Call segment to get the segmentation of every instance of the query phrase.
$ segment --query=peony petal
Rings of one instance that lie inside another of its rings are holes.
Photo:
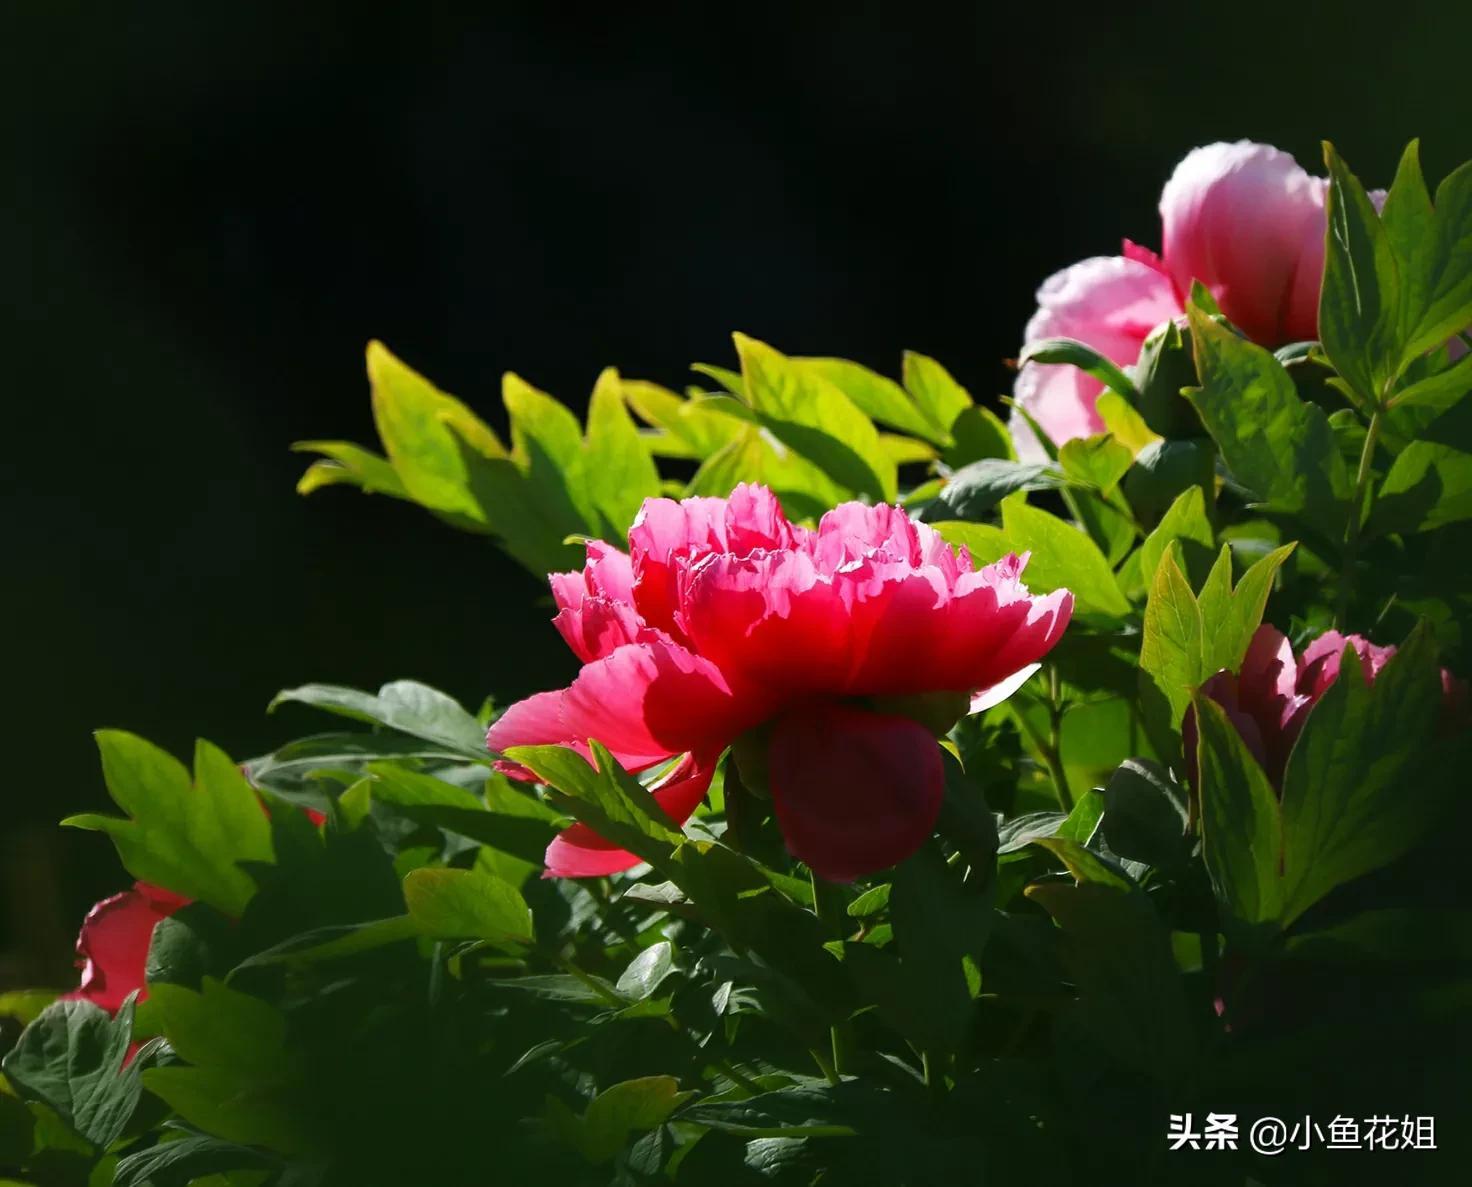
[[[923,538],[920,525],[899,507],[885,504],[870,506],[855,501],[837,506],[824,514],[809,547],[820,569],[829,573],[849,562],[870,557],[905,562],[912,566],[922,563],[922,556],[935,534],[927,525]]]
[[[1049,276],[1037,292],[1038,308],[1024,331],[1025,344],[1052,337],[1066,337],[1081,341],[1121,366],[1135,364],[1143,341],[1156,326],[1181,314],[1182,308],[1168,277],[1143,262],[1122,257],[1093,257]],[[1104,425],[1094,406],[1103,384],[1075,368],[1063,365],[1027,364],[1018,372],[1013,395],[1056,444],[1103,431]],[[1031,456],[1042,457],[1041,449],[1029,431],[1026,435]],[[1026,424],[1014,411],[1014,426]]]
[[[719,750],[765,715],[765,703],[754,695],[736,696],[720,671],[712,662],[673,643],[647,642],[620,647],[606,657],[585,666],[563,696],[559,711],[566,738],[578,741],[596,737],[627,767],[636,770],[682,752]]]
[[[992,686],[978,690],[973,694],[969,707],[969,712],[974,714],[993,707],[1005,701],[1026,683],[1041,667],[1041,663],[1032,663],[1020,669]]]
[[[725,546],[725,499],[711,497],[676,500],[663,498],[645,500],[629,532],[633,575],[633,600],[644,620],[653,627],[676,633],[675,617],[679,607],[677,572],[681,561],[723,551]]]
[[[579,659],[586,663],[605,657],[619,646],[629,643],[669,640],[664,633],[647,626],[631,604],[596,596],[583,599],[576,607],[570,606],[561,610],[552,623]]]
[[[840,687],[852,695],[909,694],[950,689],[944,675],[952,642],[947,636],[945,607],[951,596],[941,571],[935,567],[918,569],[896,562],[868,560],[847,565],[834,579],[834,587],[848,606],[852,624],[853,653],[848,678]]]
[[[497,752],[517,745],[568,745],[587,756],[587,741],[594,738],[606,746],[626,769],[640,770],[684,751],[721,749],[740,731],[759,721],[766,711],[765,703],[753,696],[743,698],[733,695],[720,671],[710,662],[669,641],[663,639],[620,646],[603,658],[585,665],[568,690],[537,694],[511,706],[488,730],[487,746]],[[509,763],[501,768],[514,777],[527,778],[529,774]]]
[[[1345,648],[1351,645],[1359,659],[1367,683],[1372,683],[1383,667],[1395,653],[1395,646],[1377,646],[1358,634],[1346,636],[1330,629],[1307,645],[1298,661],[1296,687],[1298,692],[1316,702],[1338,677]]]
[[[944,775],[937,741],[925,728],[908,719],[871,713],[836,702],[820,702],[786,714],[776,720],[769,748],[770,783],[776,814],[789,850],[823,878],[845,882],[891,866],[911,855],[932,833],[943,797]]]
[[[1239,677],[1226,669],[1211,677],[1200,686],[1199,692],[1217,703],[1223,709],[1257,762],[1267,770],[1275,785],[1280,777],[1281,769],[1274,775],[1273,768],[1274,764],[1259,723],[1241,704]],[[1181,727],[1185,768],[1188,776],[1199,789],[1199,774],[1197,766],[1197,752],[1199,736],[1195,710],[1193,706],[1187,708]]]
[[[773,704],[813,691],[842,688],[852,647],[849,614],[831,581],[821,576],[813,559],[804,551],[759,551],[743,557],[727,555],[705,558],[691,571],[684,587],[680,624],[698,653],[715,664],[737,687],[762,686]]]
[[[957,582],[945,615],[948,645],[943,654],[944,664],[937,687],[967,691],[999,685],[1021,668],[1039,660],[1056,645],[1071,618],[1074,598],[1068,590],[1056,590],[1043,597],[1033,597],[1019,579],[1028,557],[1011,554],[977,572],[963,575]]]
[[[1218,143],[1195,149],[1182,160],[1163,189],[1160,205],[1163,227],[1163,255],[1178,295],[1183,299],[1195,279],[1212,291],[1224,314],[1254,340],[1268,347],[1317,336],[1317,295],[1323,267],[1324,183],[1309,176],[1290,155],[1268,145],[1244,142]]]
[[[789,550],[806,537],[805,531],[790,525],[774,493],[762,485],[740,484],[728,498],[647,499],[629,533],[633,562],[635,604],[649,625],[677,634],[676,618],[680,600],[679,573],[708,555],[722,552],[744,557],[758,550]]]
[[[84,920],[77,943],[77,952],[82,972],[80,988],[64,996],[68,999],[87,1000],[110,1012],[116,1012],[134,990],[144,991],[147,956],[154,926],[190,901],[162,888],[138,882],[133,889],[110,897],[95,905]]]
[[[487,749],[499,753],[516,746],[531,745],[566,744],[571,741],[562,723],[561,706],[565,691],[559,690],[539,693],[511,705],[489,726],[487,733]],[[496,768],[509,776],[525,781],[536,782],[533,773],[516,763],[497,761]]]
[[[584,877],[605,876],[626,870],[640,863],[641,859],[605,840],[584,824],[576,823],[555,837],[546,850],[544,877]],[[688,754],[677,763],[651,791],[655,799],[677,825],[683,825],[706,795],[715,770],[718,756],[700,759]]]
[[[747,555],[757,550],[783,550],[793,548],[809,534],[805,530],[789,523],[776,495],[767,487],[743,482],[735,488],[726,503],[726,550],[738,556]]]
[[[578,608],[585,598],[593,597],[630,604],[633,600],[633,570],[630,556],[603,542],[594,540],[587,543],[585,567],[581,572],[550,574],[549,579],[555,603],[561,609]]]

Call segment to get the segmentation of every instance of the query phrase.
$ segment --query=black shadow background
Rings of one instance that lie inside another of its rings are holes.
[[[1386,184],[1405,139],[1420,134],[1432,177],[1472,155],[1472,105],[1460,64],[1466,24],[1437,0],[1403,0],[1391,6],[1267,3],[1130,6],[851,4],[737,5],[4,4],[0,16],[0,383],[3,387],[5,737],[0,843],[0,985],[70,983],[70,943],[87,904],[127,883],[104,838],[55,829],[59,816],[106,804],[89,729],[129,727],[184,755],[197,734],[244,758],[317,725],[305,711],[262,712],[275,690],[315,678],[365,686],[413,675],[477,704],[488,691],[508,700],[566,678],[573,666],[536,602],[542,588],[482,539],[458,534],[411,506],[334,490],[300,501],[290,441],[320,436],[373,441],[361,349],[374,335],[501,427],[497,381],[505,368],[578,403],[603,364],[679,386],[690,360],[730,360],[729,331],[739,327],[792,351],[841,354],[892,372],[904,347],[937,355],[979,396],[1003,391],[1036,284],[1053,269],[1131,238],[1157,245],[1156,195],[1175,161],[1194,144],[1239,136],[1275,142],[1314,166],[1320,137],[1332,137],[1368,182]]]

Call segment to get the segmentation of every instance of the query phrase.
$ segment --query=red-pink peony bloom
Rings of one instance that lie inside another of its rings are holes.
[[[140,881],[132,889],[111,896],[94,905],[83,921],[76,947],[81,977],[78,989],[61,996],[65,999],[88,1000],[114,1014],[131,992],[138,990],[140,1002],[146,997],[146,968],[148,951],[156,924],[194,901],[161,887]],[[321,812],[308,808],[302,810],[316,827],[326,820]],[[263,801],[262,810],[270,813]]]
[[[1145,338],[1166,320],[1181,316],[1194,279],[1211,291],[1226,317],[1257,343],[1270,347],[1318,337],[1317,308],[1324,265],[1326,180],[1310,176],[1290,155],[1270,146],[1245,141],[1213,144],[1193,150],[1178,164],[1160,199],[1163,236],[1160,256],[1126,240],[1120,257],[1091,257],[1046,279],[1037,295],[1038,308],[1024,331],[1025,342],[1061,336],[1083,341],[1121,366],[1135,363]],[[1056,443],[1104,431],[1093,403],[1103,385],[1070,366],[1029,364],[1018,375],[1013,394]],[[1014,434],[1036,451],[1029,429],[1014,413]]]
[[[159,887],[138,881],[132,889],[100,901],[89,912],[82,925],[76,948],[82,973],[79,988],[63,996],[67,999],[87,1000],[114,1014],[132,991],[140,991],[140,1000],[146,995],[145,978],[147,954],[155,925],[187,904],[189,900]]]
[[[1026,557],[1010,556],[982,569],[896,507],[845,504],[827,513],[815,531],[788,522],[776,497],[764,487],[745,485],[726,498],[648,499],[629,533],[630,553],[593,542],[583,571],[549,578],[559,610],[554,623],[585,666],[568,689],[538,694],[510,707],[487,732],[491,750],[555,742],[588,754],[587,740],[598,739],[629,770],[646,770],[675,760],[650,790],[672,818],[683,823],[705,795],[721,752],[740,736],[760,726],[771,792],[777,818],[792,853],[829,879],[846,880],[893,864],[912,853],[933,830],[944,785],[935,733],[906,714],[896,700],[931,693],[979,694],[977,703],[992,703],[1057,642],[1071,615],[1072,595],[1064,590],[1033,598],[1019,579]],[[546,856],[548,874],[573,877],[609,874],[638,863],[580,824],[555,839]],[[530,779],[525,769],[502,762],[507,774]]]
[[[1238,674],[1223,670],[1206,681],[1199,690],[1221,706],[1276,788],[1281,786],[1288,759],[1310,710],[1338,677],[1346,645],[1352,647],[1359,660],[1367,683],[1372,683],[1396,651],[1394,645],[1378,646],[1358,635],[1345,635],[1331,630],[1315,638],[1296,658],[1286,636],[1266,623],[1256,630]],[[1464,713],[1467,685],[1442,669],[1443,718],[1448,727],[1455,727]],[[1196,732],[1194,713],[1188,713],[1182,730],[1188,771],[1195,772]]]

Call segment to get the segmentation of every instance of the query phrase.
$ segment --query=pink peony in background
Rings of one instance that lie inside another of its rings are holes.
[[[1289,154],[1267,145],[1241,141],[1197,147],[1179,163],[1161,194],[1162,248],[1160,255],[1125,240],[1121,256],[1089,258],[1050,276],[1037,291],[1038,308],[1024,331],[1025,343],[1053,337],[1069,337],[1087,344],[1123,367],[1133,364],[1147,335],[1166,320],[1182,316],[1193,279],[1211,291],[1224,315],[1252,339],[1267,348],[1317,337],[1317,309],[1324,265],[1326,180],[1309,175]],[[1013,394],[1056,443],[1104,431],[1093,403],[1103,385],[1077,369],[1062,365],[1027,364],[1018,374]],[[1027,424],[1014,411],[1012,429],[1022,446],[1041,452]]]
[[[979,570],[931,529],[892,506],[842,505],[824,515],[815,531],[788,522],[775,495],[762,486],[742,485],[728,498],[647,499],[629,533],[630,553],[592,542],[584,570],[549,578],[559,610],[554,623],[585,666],[569,688],[535,695],[511,707],[489,728],[488,745],[494,752],[529,744],[563,744],[588,755],[587,740],[598,739],[630,771],[672,764],[650,790],[675,821],[685,821],[707,792],[721,751],[741,737],[764,751],[774,810],[790,851],[824,877],[845,881],[903,860],[932,833],[943,791],[942,761],[923,698],[948,692],[959,713],[972,693],[988,704],[1006,694],[1059,639],[1071,615],[1072,595],[1064,589],[1035,598],[1019,580],[1027,557],[1010,556]],[[580,824],[556,838],[546,853],[548,874],[577,877],[614,873],[638,862]],[[529,771],[503,761],[507,774],[530,779]]]
[[[1346,646],[1352,647],[1360,662],[1367,683],[1372,683],[1397,650],[1393,645],[1379,646],[1358,635],[1345,635],[1331,630],[1315,638],[1296,658],[1287,637],[1266,623],[1256,630],[1238,673],[1222,670],[1201,685],[1201,691],[1221,706],[1274,785],[1280,788],[1290,753],[1310,710],[1338,677]],[[1443,668],[1443,721],[1453,728],[1465,714],[1467,686]],[[1193,711],[1188,713],[1182,729],[1188,771],[1194,775],[1197,734]]]

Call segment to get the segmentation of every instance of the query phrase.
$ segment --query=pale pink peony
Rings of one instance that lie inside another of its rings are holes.
[[[629,554],[593,542],[583,571],[549,578],[560,611],[553,622],[585,665],[568,689],[534,695],[510,707],[487,732],[492,751],[533,744],[566,744],[588,757],[588,739],[601,741],[628,770],[644,770],[675,760],[651,790],[670,816],[682,824],[704,797],[722,750],[759,726],[774,807],[790,851],[824,877],[844,881],[893,864],[912,853],[933,830],[944,783],[935,733],[905,713],[907,699],[933,693],[982,694],[977,703],[991,703],[1057,642],[1071,615],[1072,595],[1065,590],[1033,598],[1019,579],[1027,557],[1010,556],[982,569],[896,507],[845,504],[827,513],[815,531],[788,522],[776,497],[763,486],[742,485],[728,498],[648,499],[629,533]],[[548,874],[577,877],[617,873],[638,860],[577,824],[555,839],[546,854]],[[530,779],[525,769],[503,762],[507,774]]]
[[[1324,265],[1326,181],[1310,176],[1290,155],[1270,146],[1241,141],[1197,147],[1180,162],[1161,194],[1162,251],[1159,256],[1126,240],[1120,257],[1093,257],[1050,276],[1038,291],[1038,309],[1024,331],[1025,343],[1062,335],[1086,343],[1122,367],[1133,364],[1147,335],[1166,320],[1181,316],[1194,279],[1213,294],[1225,316],[1257,343],[1270,347],[1318,337],[1317,309]],[[1093,403],[1103,385],[1069,366],[1029,364],[1019,372],[1013,394],[1056,443],[1104,431]],[[1039,450],[1024,422],[1014,413],[1014,433],[1031,453]]]

